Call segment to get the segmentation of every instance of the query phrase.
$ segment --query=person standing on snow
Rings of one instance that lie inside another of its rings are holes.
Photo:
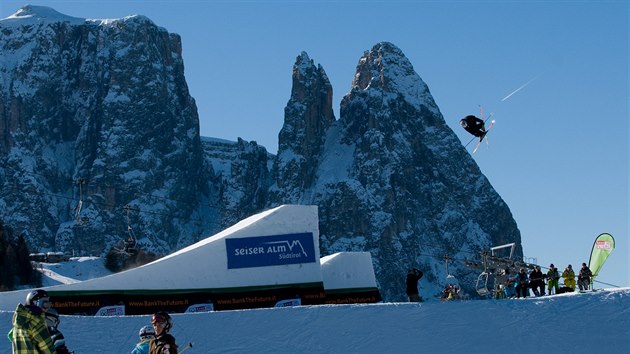
[[[578,277],[578,286],[580,291],[585,291],[589,289],[591,277],[592,277],[592,273],[590,269],[587,267],[586,263],[582,263],[582,266],[579,272]]]
[[[524,268],[520,268],[520,269],[515,278],[516,284],[516,298],[520,298],[521,297],[526,298],[528,294],[528,290],[529,286],[528,276]]]
[[[136,344],[135,348],[132,350],[131,354],[148,354],[149,352],[150,341],[155,338],[155,333],[154,329],[152,325],[147,325],[143,327],[139,330],[140,342]]]
[[[422,302],[422,299],[419,294],[418,285],[418,281],[422,278],[423,274],[418,268],[413,268],[408,271],[406,278],[406,293],[409,298],[409,302]]]
[[[9,335],[11,337],[13,354],[34,354],[38,353],[51,354],[55,352],[52,338],[47,328],[44,313],[50,308],[51,304],[47,292],[43,290],[39,289],[28,293],[26,297],[25,305],[18,304],[13,316],[13,327]]]
[[[550,267],[546,275],[547,279],[548,291],[548,295],[551,295],[552,289],[553,287],[554,291],[554,294],[558,294],[559,286],[558,288],[559,273],[557,269],[558,268],[555,268],[554,264],[550,264]]]
[[[65,344],[65,339],[62,333],[58,330],[58,326],[60,323],[60,319],[58,314],[56,310],[51,308],[45,313],[45,317],[49,332],[51,336],[55,350],[55,354],[71,354],[72,352],[68,350]]]
[[[150,345],[149,354],[178,354],[178,348],[174,337],[168,333],[172,326],[172,320],[170,315],[165,312],[161,311],[154,314],[151,321],[155,332],[155,338],[150,341]]]
[[[537,265],[534,270],[531,271],[529,276],[530,280],[530,286],[535,296],[540,296],[545,294],[545,286],[543,278],[543,274],[541,270],[540,266]]]
[[[575,281],[575,274],[573,270],[571,265],[569,264],[565,269],[562,274],[564,281],[565,286],[570,288],[575,291],[576,282]]]

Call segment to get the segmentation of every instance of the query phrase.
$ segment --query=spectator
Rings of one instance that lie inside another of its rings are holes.
[[[529,276],[530,280],[530,286],[535,296],[541,296],[545,294],[544,276],[539,265],[536,265],[534,270],[531,271]]]
[[[418,281],[422,278],[423,274],[421,271],[416,268],[413,268],[408,271],[406,278],[406,293],[408,296],[410,302],[421,302],[423,301],[419,294],[418,285]]]
[[[12,341],[13,354],[27,354],[38,353],[51,354],[55,352],[53,341],[47,328],[44,314],[50,307],[50,302],[49,297],[46,291],[39,289],[28,293],[26,298],[25,305],[18,304],[13,316],[13,326],[9,335]]]
[[[546,274],[548,289],[548,295],[552,295],[552,287],[554,290],[554,294],[558,294],[558,287],[559,273],[557,269],[558,268],[555,268],[554,264],[550,264],[550,267]]]
[[[590,283],[591,281],[592,273],[591,271],[586,264],[587,263],[582,263],[582,266],[579,272],[578,277],[578,286],[580,291],[584,291],[589,290]]]
[[[520,268],[520,269],[515,278],[516,286],[516,297],[518,298],[523,297],[527,297],[528,289],[528,283],[529,283],[527,274],[526,273],[524,268]]]
[[[565,269],[562,274],[563,280],[564,278],[564,285],[569,288],[573,290],[575,290],[576,283],[575,280],[575,274],[572,268],[572,264],[569,264]]]

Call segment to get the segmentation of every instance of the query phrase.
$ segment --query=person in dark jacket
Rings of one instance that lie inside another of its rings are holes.
[[[531,271],[529,275],[530,286],[535,296],[540,296],[545,294],[545,288],[544,277],[540,266],[537,265],[534,270]]]
[[[58,328],[58,326],[60,323],[60,318],[56,310],[51,307],[45,314],[45,316],[49,332],[54,345],[56,354],[71,354],[65,343],[65,338],[61,332]]]
[[[178,348],[174,337],[168,333],[172,326],[172,320],[170,315],[165,312],[161,311],[154,314],[151,322],[155,331],[155,338],[151,340],[149,348],[149,354],[178,354]]]
[[[13,327],[9,335],[11,337],[13,354],[32,354],[36,353],[51,354],[55,352],[53,341],[47,328],[44,314],[50,307],[49,297],[46,291],[39,289],[28,293],[26,298],[25,305],[18,304],[13,316]]]
[[[486,134],[485,125],[483,120],[473,115],[469,115],[464,118],[460,120],[460,125],[468,132],[474,136],[479,138],[481,142]]]
[[[589,289],[592,273],[591,271],[586,264],[587,263],[582,263],[582,266],[579,272],[578,277],[578,286],[580,291],[585,291]]]
[[[422,302],[422,299],[419,294],[418,285],[418,281],[422,278],[423,274],[418,268],[413,268],[408,271],[406,278],[406,293],[409,298],[409,302]]]
[[[516,297],[518,298],[523,297],[527,297],[528,291],[528,276],[524,268],[520,268],[520,269],[515,278],[516,286]]]

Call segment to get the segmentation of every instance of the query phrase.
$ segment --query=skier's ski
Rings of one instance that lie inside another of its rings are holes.
[[[483,141],[486,140],[486,143],[488,143],[487,140],[487,135],[492,128],[495,122],[495,120],[492,120],[490,125],[486,130],[485,134],[484,134],[483,138],[481,138],[472,152],[472,154],[475,154],[478,149]]]

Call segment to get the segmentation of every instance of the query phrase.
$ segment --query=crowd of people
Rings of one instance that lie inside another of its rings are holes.
[[[494,295],[498,298],[524,298],[530,295],[530,291],[536,296],[540,296],[572,292],[576,290],[576,275],[570,264],[566,267],[562,273],[551,263],[546,273],[543,273],[540,266],[536,266],[528,274],[525,268],[520,268],[517,274],[512,275],[509,268],[504,269],[499,276],[497,283],[500,284],[500,292]],[[424,274],[416,268],[411,268],[408,272],[406,278],[406,293],[410,302],[419,302],[423,301],[418,289],[418,282]],[[592,272],[584,262],[579,271],[577,277],[577,286],[580,291],[587,291],[591,286]],[[455,284],[446,284],[441,297],[442,300],[451,300],[459,298],[460,287]],[[562,277],[563,283],[561,287],[559,281]]]
[[[505,269],[503,274],[507,276],[506,281],[501,284],[503,294],[499,294],[499,297],[518,298],[529,296],[530,289],[535,296],[539,296],[557,294],[568,292],[572,292],[576,290],[575,272],[570,264],[561,272],[551,263],[546,273],[543,273],[540,266],[537,266],[528,274],[524,268],[520,268],[518,273],[513,278],[509,273],[509,269]],[[580,291],[585,291],[589,289],[591,285],[592,272],[584,262],[577,276],[577,286]],[[561,287],[559,281],[562,277],[563,283]]]
[[[67,348],[64,337],[58,327],[60,323],[60,318],[56,310],[52,309],[49,294],[44,290],[38,289],[27,293],[25,304],[18,304],[13,317],[12,328],[7,335],[12,344],[13,354],[31,354],[35,353],[50,354],[69,354],[74,353]],[[145,325],[139,330],[140,341],[130,353],[134,354],[178,354],[178,347],[174,337],[169,332],[173,324],[171,316],[165,312],[158,312],[152,315],[151,325]]]

